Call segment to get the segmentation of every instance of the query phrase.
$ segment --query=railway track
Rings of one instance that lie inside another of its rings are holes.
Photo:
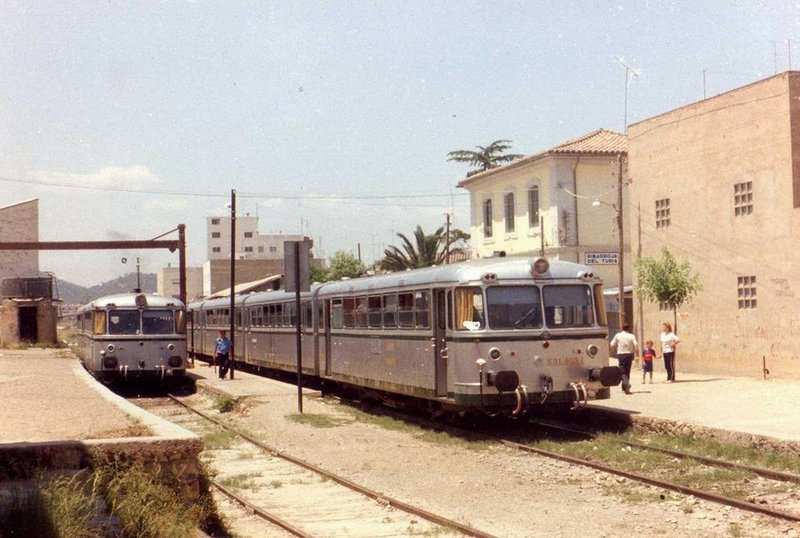
[[[568,455],[500,437],[496,437],[503,445],[519,450],[574,464],[588,467],[650,485],[713,502],[791,522],[800,522],[800,514],[776,509],[767,506],[702,489],[692,487],[670,480],[664,479],[601,462]],[[679,459],[693,460],[702,465],[735,470],[753,474],[777,482],[792,484],[800,484],[800,475],[713,458],[660,447],[651,446],[626,440],[614,441],[637,450],[656,452]],[[541,428],[546,428],[582,436],[592,440],[597,438],[593,433],[555,422],[535,421],[529,422]]]
[[[136,401],[140,406],[204,437],[207,447],[203,459],[215,475],[210,482],[214,488],[251,514],[293,536],[398,536],[447,534],[487,538],[491,535],[421,508],[386,496],[270,446],[175,397]]]

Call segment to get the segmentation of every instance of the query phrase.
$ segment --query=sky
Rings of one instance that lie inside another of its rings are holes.
[[[275,2],[2,2],[0,15],[0,206],[38,197],[40,241],[151,239],[186,223],[189,265],[199,266],[205,260],[206,217],[229,214],[231,190],[237,190],[237,213],[260,216],[260,233],[302,233],[314,239],[316,255],[328,258],[343,249],[371,262],[402,233],[410,236],[417,225],[432,233],[451,212],[456,227],[469,230],[469,197],[458,185],[469,165],[447,161],[447,153],[510,138],[514,153],[532,154],[601,128],[624,131],[626,125],[784,71],[800,63],[800,1],[564,1],[285,1]],[[137,257],[145,273],[179,261],[166,250],[41,252],[40,268],[81,286],[98,284],[134,270]]]

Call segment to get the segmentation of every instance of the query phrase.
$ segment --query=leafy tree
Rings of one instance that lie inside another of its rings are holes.
[[[457,229],[451,230],[449,240],[443,226],[428,236],[418,224],[414,233],[414,244],[402,233],[397,234],[402,243],[402,250],[395,246],[391,246],[384,250],[384,257],[380,264],[381,270],[394,271],[402,271],[408,269],[427,267],[442,264],[445,260],[447,243],[451,245],[450,253],[463,252],[465,242],[470,238],[469,234]]]
[[[353,278],[362,275],[366,270],[365,265],[355,256],[343,250],[339,250],[329,259],[328,280],[339,280],[345,277]]]
[[[468,175],[498,167],[502,164],[524,156],[520,154],[501,154],[511,148],[511,140],[500,139],[493,142],[487,146],[476,146],[478,151],[468,150],[456,150],[448,153],[448,161],[462,162],[466,162],[473,166],[477,166],[478,170],[471,171]]]
[[[687,301],[704,288],[697,273],[693,273],[689,261],[678,261],[665,246],[660,259],[645,257],[641,258],[635,262],[635,266],[637,278],[636,291],[646,301],[669,304],[673,312],[674,322],[673,326],[677,331],[677,307]]]

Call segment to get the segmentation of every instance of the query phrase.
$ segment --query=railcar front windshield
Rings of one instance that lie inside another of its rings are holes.
[[[108,317],[108,334],[121,335],[136,335],[141,334],[140,321],[140,315],[138,310],[110,310]]]
[[[544,297],[545,321],[548,328],[588,327],[594,325],[594,321],[592,301],[592,292],[590,287],[585,285],[549,285],[544,287]]]
[[[495,330],[534,329],[542,327],[542,308],[539,288],[535,286],[491,286],[486,289],[487,301],[488,323],[489,328]]]
[[[173,310],[144,310],[142,313],[142,332],[147,335],[158,334],[173,334],[175,331],[175,323]]]

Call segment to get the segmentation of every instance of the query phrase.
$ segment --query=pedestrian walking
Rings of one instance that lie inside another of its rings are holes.
[[[226,330],[223,329],[219,331],[220,336],[215,341],[215,358],[219,367],[219,379],[224,379],[228,371],[230,362],[230,355],[232,348],[232,342],[226,335]]]
[[[634,357],[638,350],[638,343],[635,336],[629,332],[630,328],[628,324],[624,324],[621,331],[614,336],[610,344],[612,347],[616,346],[616,354],[622,374],[622,389],[627,394],[631,394],[630,373]]]
[[[652,384],[653,370],[653,360],[656,356],[656,352],[653,348],[654,343],[651,339],[645,342],[645,346],[642,352],[643,366],[643,378],[642,383],[644,384],[648,371],[650,375],[650,384]]]
[[[665,369],[667,373],[667,382],[675,382],[675,348],[680,341],[680,340],[673,331],[671,324],[667,322],[662,323],[663,330],[660,336],[661,350],[664,360]]]

